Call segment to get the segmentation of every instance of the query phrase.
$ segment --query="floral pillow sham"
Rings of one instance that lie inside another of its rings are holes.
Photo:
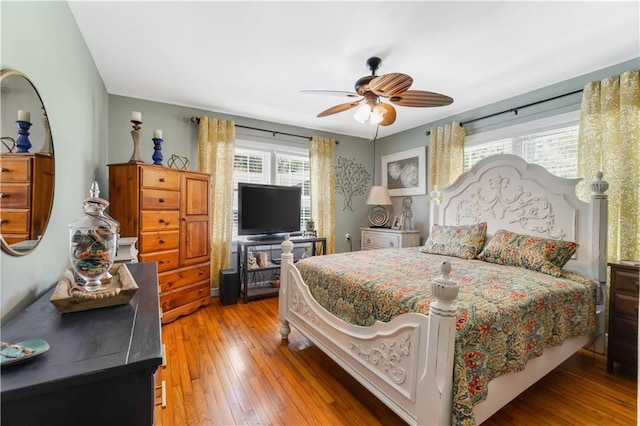
[[[495,233],[482,252],[478,255],[478,259],[492,263],[522,267],[558,277],[561,275],[561,270],[578,248],[578,244],[574,242],[550,239],[521,234],[504,230],[500,230]]]
[[[431,233],[421,250],[426,253],[453,256],[468,259],[474,259],[482,249],[484,244],[487,228],[487,223],[483,222],[475,225],[445,226],[434,224],[432,227]]]

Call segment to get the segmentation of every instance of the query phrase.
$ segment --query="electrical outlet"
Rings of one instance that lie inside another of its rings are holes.
[[[351,241],[351,235],[350,233],[346,233],[345,236],[346,241]]]

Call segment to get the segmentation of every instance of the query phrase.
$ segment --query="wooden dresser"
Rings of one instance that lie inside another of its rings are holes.
[[[610,270],[609,325],[607,361],[607,372],[612,374],[615,362],[623,365],[630,371],[637,372],[638,360],[638,317],[639,295],[639,267],[635,266],[616,263],[609,263]]]
[[[418,230],[398,230],[383,228],[361,228],[361,250],[366,250],[386,248],[399,248],[420,246],[420,235]]]
[[[160,297],[163,323],[168,323],[211,302],[210,291],[210,175],[203,173],[181,170],[141,163],[109,164],[109,214],[121,224],[121,237],[138,237],[139,262],[158,262]]]
[[[151,263],[126,264],[140,288],[128,304],[71,313],[61,314],[50,301],[53,288],[2,327],[1,332],[3,341],[15,343],[31,339],[45,339],[50,347],[47,352],[23,363],[2,367],[1,374],[1,425],[153,425],[155,404],[154,375],[162,360],[162,351],[156,264]]]
[[[28,240],[36,240],[43,233],[47,223],[53,195],[54,171],[54,159],[50,154],[32,153],[22,154],[1,154],[0,159],[0,233],[8,245]]]

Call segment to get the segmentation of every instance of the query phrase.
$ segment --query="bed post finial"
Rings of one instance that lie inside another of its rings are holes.
[[[602,180],[603,175],[602,171],[598,171],[596,174],[595,180],[590,184],[590,188],[592,192],[591,198],[606,198],[605,192],[609,189],[609,182]]]
[[[447,261],[443,261],[440,266],[441,277],[434,280],[431,284],[431,292],[436,298],[436,302],[430,306],[430,310],[436,314],[445,317],[450,317],[455,316],[457,309],[455,303],[459,290],[459,288],[456,282],[450,279],[449,275],[451,271],[451,264]]]

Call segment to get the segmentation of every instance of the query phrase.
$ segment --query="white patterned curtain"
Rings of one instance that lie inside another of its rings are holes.
[[[219,287],[219,271],[229,267],[230,251],[232,236],[231,217],[233,201],[233,172],[235,148],[235,125],[233,121],[214,119],[216,118],[200,117],[198,132],[198,170],[211,174],[211,225],[210,230],[211,252],[211,287]]]
[[[590,195],[589,186],[597,171],[603,171],[604,179],[611,184],[608,193],[608,224],[607,257],[608,261],[640,259],[640,210],[639,206],[640,176],[640,70],[637,69],[599,81],[590,82],[584,87],[579,130],[578,163],[578,176],[584,178],[578,188],[578,195],[584,200],[588,200]]]
[[[431,184],[432,188],[437,185],[440,188],[450,185],[463,171],[464,163],[464,153],[465,131],[459,122],[454,122],[430,129],[430,133],[431,141],[429,154],[431,158]]]
[[[315,224],[318,236],[326,237],[326,242],[327,254],[335,253],[335,201],[336,183],[335,160],[335,147],[336,143],[334,139],[314,136],[309,145],[310,171],[311,211],[311,217],[315,220]]]

